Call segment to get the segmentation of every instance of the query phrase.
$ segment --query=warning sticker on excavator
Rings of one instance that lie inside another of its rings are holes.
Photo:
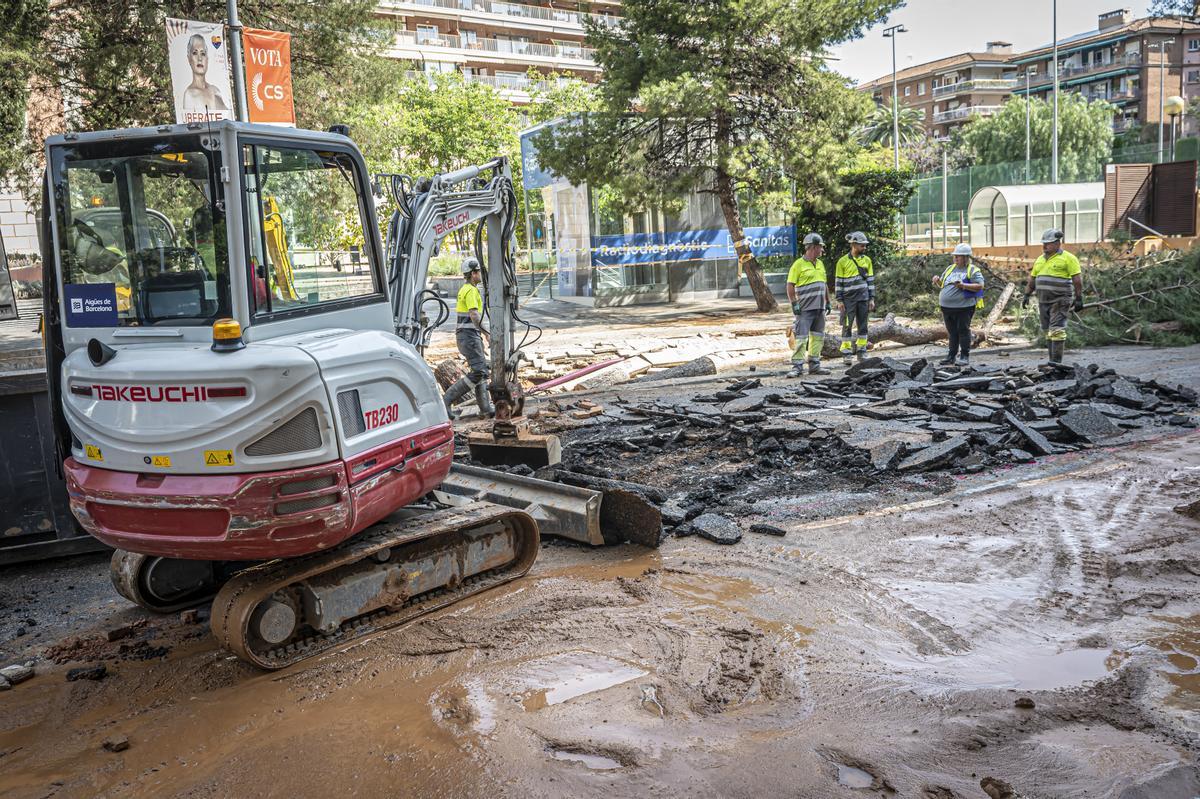
[[[85,446],[85,453],[87,458],[98,461],[103,461],[103,457],[101,449],[97,446],[89,444]]]
[[[156,456],[148,456],[143,459],[147,464],[157,467],[171,467],[171,458],[167,456],[154,455]]]
[[[234,458],[232,450],[208,450],[204,452],[204,462],[207,467],[225,467],[234,465]]]

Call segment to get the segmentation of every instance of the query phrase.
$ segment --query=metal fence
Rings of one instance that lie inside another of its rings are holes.
[[[916,189],[904,214],[905,233],[909,242],[929,242],[931,234],[939,244],[944,236],[954,244],[960,216],[965,217],[971,198],[975,192],[984,187],[1049,183],[1053,177],[1051,159],[1032,159],[1028,164],[1025,160],[973,166],[947,173],[928,173],[916,179]],[[1161,160],[1157,142],[1114,150],[1109,163],[1158,163],[1162,161],[1200,160],[1200,138],[1190,137],[1176,141],[1173,157],[1169,140],[1165,142]],[[1084,174],[1060,174],[1060,182],[1091,182],[1104,180],[1104,166]],[[969,240],[964,227],[963,240]]]

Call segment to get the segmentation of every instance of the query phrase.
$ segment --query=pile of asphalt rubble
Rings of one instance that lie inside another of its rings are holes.
[[[911,361],[874,357],[852,365],[841,378],[767,387],[757,378],[736,382],[715,393],[638,402],[617,400],[618,411],[606,409],[602,424],[590,424],[567,444],[561,466],[540,470],[537,477],[602,488],[605,482],[638,492],[661,509],[664,528],[676,535],[698,534],[724,544],[741,538],[741,526],[714,511],[737,509],[736,497],[775,473],[800,471],[853,477],[865,486],[926,472],[964,474],[1111,443],[1129,433],[1161,425],[1195,427],[1191,412],[1199,399],[1193,389],[1130,377],[1093,365],[1049,364],[978,369],[936,366],[924,359]],[[683,480],[678,473],[663,475],[672,484],[661,488],[628,482],[657,459],[682,450],[697,464],[714,450],[720,450],[719,463],[738,468],[707,472],[701,480]],[[784,530],[762,524],[749,526],[752,532],[782,535]]]

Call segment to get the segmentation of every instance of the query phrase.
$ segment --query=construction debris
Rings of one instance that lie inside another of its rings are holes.
[[[929,472],[969,473],[1120,441],[1127,433],[1157,426],[1192,426],[1197,397],[1193,390],[1121,375],[1097,366],[1035,365],[976,370],[969,367],[935,366],[928,361],[873,357],[852,365],[841,378],[768,385],[755,376],[687,397],[675,395],[640,400],[612,399],[604,425],[579,426],[564,448],[563,466],[546,478],[594,488],[622,487],[660,508],[662,523],[676,535],[696,534],[720,543],[736,543],[742,535],[739,525],[717,511],[724,507],[743,511],[758,488],[766,496],[773,480],[803,480],[802,474],[838,475],[868,484]],[[657,470],[655,462],[678,463],[679,456],[705,478],[680,485],[678,469]],[[750,531],[780,536],[781,529],[757,524]],[[671,478],[670,486],[647,485],[658,474]]]
[[[130,745],[129,738],[125,735],[115,735],[102,741],[102,748],[106,751],[116,753],[129,749]]]
[[[27,664],[22,665],[18,664],[0,668],[0,678],[11,685],[15,685],[34,677],[34,669],[31,665]]]
[[[719,544],[734,544],[741,540],[742,532],[738,525],[726,517],[711,513],[706,513],[697,517],[692,523],[694,532],[700,536]]]
[[[107,675],[107,667],[103,664],[93,666],[73,668],[68,671],[66,675],[66,680],[71,682],[82,680],[98,681],[104,679]]]

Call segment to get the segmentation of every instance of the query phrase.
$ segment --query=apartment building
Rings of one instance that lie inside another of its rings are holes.
[[[385,0],[376,8],[379,14],[399,22],[403,29],[398,32],[389,55],[412,62],[425,73],[457,71],[470,80],[490,84],[515,103],[527,103],[533,84],[527,73],[532,66],[542,73],[595,81],[600,73],[591,49],[585,46],[585,20],[610,25],[618,22],[620,5],[619,0],[601,0],[589,3],[542,0],[535,2],[502,2],[498,0]]]
[[[1127,8],[1099,14],[1097,28],[1058,41],[1060,91],[1077,92],[1090,99],[1103,99],[1119,107],[1113,126],[1119,132],[1141,124],[1159,124],[1160,97],[1178,95],[1189,97],[1200,95],[1200,25],[1177,18],[1132,18]],[[1008,43],[991,42],[982,53],[966,53],[911,67],[897,73],[900,104],[921,109],[930,136],[942,137],[974,116],[994,114],[1008,98],[1029,95],[1046,99],[1053,90],[1053,43],[1023,53],[1013,53]],[[891,97],[891,73],[859,86],[884,104]]]
[[[1116,105],[1119,110],[1114,119],[1114,128],[1118,131],[1145,124],[1160,124],[1160,99],[1176,95],[1188,97],[1187,73],[1196,79],[1190,84],[1192,96],[1200,92],[1200,25],[1175,18],[1147,18],[1131,20],[1128,10],[1121,9],[1100,15],[1098,29],[1070,37],[1059,42],[1059,90],[1076,92],[1090,99],[1102,99]],[[1053,50],[1048,45],[1015,57],[1012,62],[1017,71],[1018,85],[1013,94],[1024,97],[1027,76],[1031,96],[1047,98],[1053,90]]]
[[[1016,83],[1008,60],[1012,54],[1011,43],[995,41],[987,43],[982,52],[966,52],[908,68],[897,73],[897,90],[901,105],[918,108],[929,134],[939,138],[947,136],[952,128],[965,122],[973,115],[987,115],[995,112],[1003,101],[1009,97]],[[893,77],[889,74],[861,86],[860,90],[871,92],[877,102],[884,104],[890,101]]]

